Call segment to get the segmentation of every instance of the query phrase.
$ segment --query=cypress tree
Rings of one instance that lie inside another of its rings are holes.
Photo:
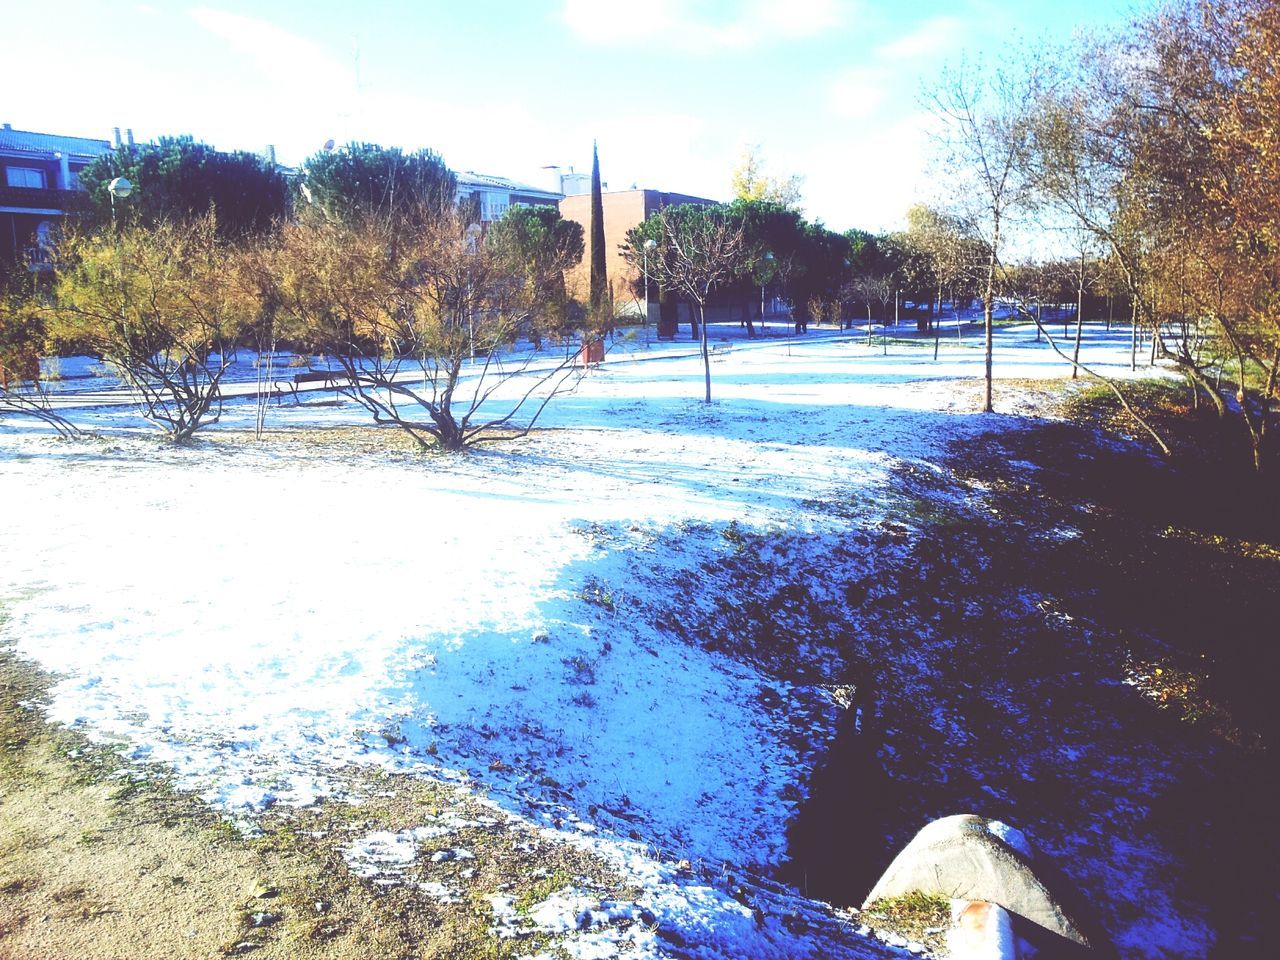
[[[591,188],[590,239],[590,283],[589,294],[591,311],[598,316],[606,300],[608,289],[605,250],[602,195],[598,151],[598,145],[593,140],[593,159]]]

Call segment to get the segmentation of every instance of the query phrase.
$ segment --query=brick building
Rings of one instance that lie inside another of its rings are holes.
[[[620,248],[625,242],[627,233],[654,212],[668,206],[684,204],[714,205],[716,201],[688,195],[654,190],[634,189],[602,193],[607,278],[616,304],[624,313],[642,314],[644,301],[641,271],[628,264],[621,255]],[[565,277],[568,290],[585,300],[589,284],[591,249],[590,221],[591,197],[589,192],[583,195],[567,196],[559,204],[562,217],[582,224],[586,243],[583,261]],[[650,288],[649,321],[655,323],[658,315],[657,291]]]

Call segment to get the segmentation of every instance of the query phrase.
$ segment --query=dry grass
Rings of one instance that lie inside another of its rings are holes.
[[[244,838],[196,798],[169,787],[158,772],[126,767],[109,751],[94,748],[76,734],[47,725],[35,705],[43,696],[49,678],[7,652],[0,657],[0,956],[4,960],[90,960],[130,956],[196,958],[243,955],[291,960],[422,957],[505,958],[538,950],[537,936],[502,940],[490,932],[492,917],[487,897],[500,891],[529,903],[538,898],[551,877],[621,894],[614,876],[581,850],[545,840],[454,786],[408,777],[357,776],[346,786],[366,799],[359,807],[334,802],[299,811],[277,810],[261,818],[262,835]],[[379,886],[350,873],[341,850],[366,831],[407,829],[444,812],[487,822],[442,839],[441,846],[467,847],[474,860],[433,864],[426,856],[405,873],[401,886]],[[425,896],[407,881],[431,879],[459,890],[461,903],[445,904]]]
[[[950,923],[950,901],[944,897],[914,893],[901,897],[881,899],[870,904],[861,912],[860,919],[869,926],[884,929],[926,946],[935,951],[945,953],[945,931]]]

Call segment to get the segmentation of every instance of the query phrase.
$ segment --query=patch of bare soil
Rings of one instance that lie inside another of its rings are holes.
[[[431,455],[431,450],[423,447],[406,431],[390,426],[361,426],[267,428],[260,437],[248,430],[210,430],[200,434],[200,442],[230,449],[246,447],[288,452],[292,455],[304,455],[320,459],[328,459],[334,456],[387,456],[401,458]]]
[[[292,458],[332,459],[336,456],[345,457],[380,458],[397,460],[424,459],[447,455],[435,447],[422,445],[407,431],[391,425],[267,428],[259,438],[253,431],[222,429],[203,431],[197,442],[228,450],[253,449],[286,453]],[[510,440],[523,436],[523,432],[496,428],[485,432],[485,446],[492,440]]]
[[[49,679],[6,652],[0,658],[0,959],[13,960],[109,960],[235,956],[290,958],[509,957],[538,950],[538,937],[498,938],[488,897],[500,892],[529,904],[570,882],[619,893],[616,879],[587,854],[531,833],[455,787],[416,779],[375,777],[350,785],[367,799],[361,805],[325,804],[303,811],[275,810],[260,818],[261,833],[245,837],[201,802],[166,785],[161,772],[124,765],[115,755],[44,721],[37,706]],[[428,852],[393,876],[357,877],[344,862],[344,851],[370,831],[404,829],[441,815],[465,824],[441,845],[464,847],[473,855],[465,861],[433,861]],[[424,894],[421,883],[446,885],[454,894],[443,901]]]

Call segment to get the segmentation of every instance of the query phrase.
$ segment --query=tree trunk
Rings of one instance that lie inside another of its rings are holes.
[[[463,435],[461,430],[458,429],[456,424],[450,422],[447,426],[441,423],[441,430],[440,443],[442,448],[450,452],[461,452],[464,448]]]
[[[1131,371],[1136,371],[1136,361],[1138,341],[1137,332],[1138,308],[1138,301],[1135,294],[1131,300]]]
[[[660,338],[675,339],[678,334],[678,301],[674,294],[664,289],[659,288],[659,328],[658,333]]]
[[[984,400],[983,413],[993,413],[992,393],[993,381],[993,302],[996,261],[1000,232],[998,216],[994,222],[993,239],[990,252],[984,299],[985,355]]]
[[[707,336],[707,328],[703,301],[698,300],[696,306],[699,317],[701,333],[701,351],[704,364],[705,394],[704,401],[707,405],[711,403],[711,381],[709,351]]]
[[[1085,259],[1082,251],[1077,278],[1077,297],[1076,330],[1073,354],[1072,380],[1078,379],[1079,371],[1078,365],[1082,339],[1083,307]]]
[[[1218,419],[1225,419],[1227,412],[1225,404],[1220,394],[1197,367],[1191,362],[1181,364],[1182,371],[1192,385],[1193,393],[1199,388],[1209,399],[1214,406]]]
[[[1246,376],[1245,358],[1242,350],[1237,346],[1237,358],[1239,370],[1239,390],[1237,396],[1241,409],[1242,416],[1247,428],[1250,437],[1253,463],[1255,473],[1262,473],[1262,432],[1259,428],[1259,424],[1254,418],[1250,407]],[[1265,400],[1264,402],[1263,415],[1265,419]]]

